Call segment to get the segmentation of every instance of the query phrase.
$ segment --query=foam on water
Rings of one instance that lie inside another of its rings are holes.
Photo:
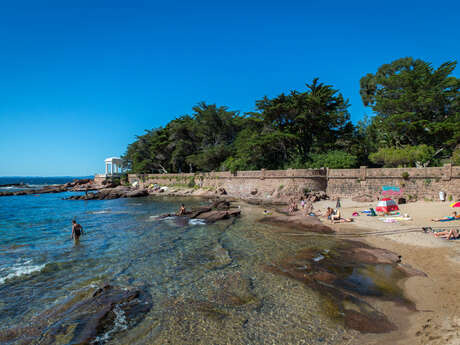
[[[189,222],[190,225],[206,225],[206,224],[205,220],[201,219],[190,219]]]
[[[8,271],[9,271],[7,275],[1,276],[0,277],[0,284],[2,284],[7,280],[20,277],[26,275],[28,275],[34,272],[41,271],[45,266],[45,264],[39,265],[33,265],[29,264],[33,261],[29,260],[22,263],[20,263],[9,268]]]
[[[99,211],[94,211],[86,212],[89,214],[106,214],[111,213],[111,210],[101,210]]]
[[[128,322],[126,318],[126,316],[124,312],[119,305],[116,305],[113,310],[114,314],[115,314],[114,325],[112,328],[101,336],[95,338],[92,342],[92,344],[99,344],[107,342],[110,338],[112,333],[127,330],[128,328]]]

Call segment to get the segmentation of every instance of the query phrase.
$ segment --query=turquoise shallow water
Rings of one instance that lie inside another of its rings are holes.
[[[113,329],[94,343],[128,344],[339,344],[349,340],[349,334],[338,318],[331,318],[331,304],[301,282],[270,272],[265,268],[292,256],[304,248],[332,249],[336,244],[335,239],[312,236],[295,239],[280,235],[280,228],[259,223],[262,216],[257,208],[245,204],[240,218],[207,225],[200,222],[180,222],[176,219],[157,220],[156,215],[175,212],[183,201],[188,208],[208,203],[202,199],[145,198],[85,201],[61,199],[72,193],[22,196],[0,197],[0,331],[29,325],[37,315],[62,305],[83,291],[91,291],[106,283],[122,288],[139,287],[148,292],[153,303],[151,308],[141,321],[132,324],[121,316]],[[82,225],[86,233],[78,245],[71,241],[71,221],[74,217]],[[63,338],[55,343],[70,344],[69,340]],[[15,339],[12,344],[20,343],[20,339]]]

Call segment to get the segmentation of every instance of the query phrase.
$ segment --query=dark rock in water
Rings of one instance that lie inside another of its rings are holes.
[[[101,189],[96,193],[86,193],[83,195],[73,195],[65,199],[67,200],[105,200],[121,198],[136,197],[141,197],[148,196],[149,194],[147,189],[132,189],[131,187],[123,186],[118,186],[114,188],[107,188]]]
[[[145,291],[134,289],[122,289],[109,285],[105,285],[89,295],[86,291],[86,296],[78,295],[66,302],[42,313],[29,322],[29,326],[24,328],[15,328],[0,331],[0,343],[14,342],[21,344],[27,344],[36,343],[46,345],[64,342],[70,344],[91,344],[109,332],[111,336],[133,326],[142,320],[153,304],[150,297]]]
[[[229,201],[225,200],[215,200],[210,206],[206,206],[193,209],[185,212],[184,216],[177,216],[187,219],[201,219],[209,223],[213,223],[217,221],[230,218],[239,216],[241,212],[240,209],[235,208],[231,208]],[[174,214],[163,214],[158,217],[158,219],[163,219],[169,217],[174,217],[178,215]]]
[[[266,270],[300,281],[318,292],[328,301],[324,304],[328,307],[327,313],[334,318],[342,318],[346,326],[364,333],[380,333],[392,331],[397,327],[367,301],[368,298],[378,298],[384,300],[393,301],[411,310],[415,310],[415,305],[404,297],[402,291],[397,284],[397,280],[416,275],[423,275],[424,273],[400,262],[402,258],[395,253],[383,249],[375,248],[360,242],[350,241],[342,241],[334,248],[328,251],[309,248],[299,251],[296,255],[287,257],[279,263],[266,266]],[[379,271],[387,272],[392,269],[392,274],[378,274]],[[320,256],[324,258],[321,260],[314,260]]]
[[[199,218],[205,220],[206,222],[211,223],[218,221],[218,220],[227,219],[229,218],[228,212],[227,211],[223,211],[213,210],[215,211],[211,211],[204,213],[202,213]]]
[[[4,184],[0,184],[0,188],[9,187],[26,188],[30,188],[30,186],[22,182],[18,182],[20,183]]]
[[[357,311],[348,308],[345,312],[345,326],[356,330],[362,333],[386,333],[397,329],[397,327],[386,318],[383,314],[379,313],[370,313],[366,315]]]
[[[208,212],[212,210],[212,208],[211,206],[207,207],[205,206],[203,207],[195,208],[188,212],[186,212],[186,215],[192,219],[197,218],[203,213]]]
[[[73,182],[69,182],[61,185],[45,186],[39,189],[29,189],[20,191],[12,192],[0,192],[0,196],[26,195],[38,194],[55,193],[59,193],[67,191],[73,191],[77,190],[84,191],[98,189],[94,184],[93,180],[87,179],[83,179],[79,180],[74,180]],[[17,185],[19,187],[25,188],[30,186],[24,185]]]

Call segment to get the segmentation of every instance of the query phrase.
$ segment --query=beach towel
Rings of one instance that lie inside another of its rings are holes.
[[[450,218],[444,219],[439,220],[439,222],[445,222],[457,220],[460,220],[460,218],[456,217],[448,217]]]
[[[372,208],[370,208],[370,214],[367,215],[370,216],[377,216],[377,215],[374,209]]]
[[[397,220],[390,218],[384,218],[383,222],[384,221],[386,223],[396,223],[397,221]]]

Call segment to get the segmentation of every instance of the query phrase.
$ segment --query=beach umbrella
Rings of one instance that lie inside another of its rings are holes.
[[[460,207],[460,201],[458,201],[453,203],[449,206],[451,207],[454,208],[456,207]]]
[[[400,209],[399,208],[395,201],[390,198],[383,198],[383,199],[379,201],[376,207],[376,211],[379,212],[383,212],[387,213],[392,211],[396,211]]]

